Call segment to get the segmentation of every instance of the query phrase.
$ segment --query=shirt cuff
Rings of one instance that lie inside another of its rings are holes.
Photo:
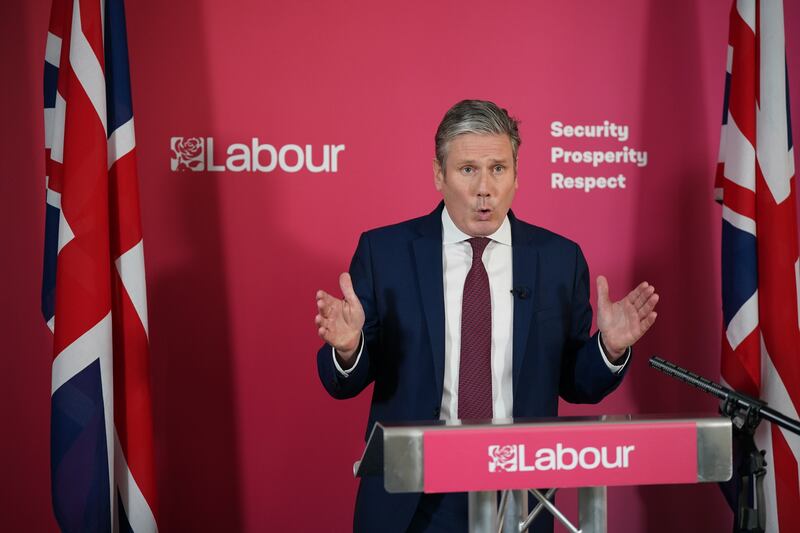
[[[597,338],[598,346],[603,358],[604,362],[611,372],[618,374],[625,368],[630,358],[631,347],[627,347],[623,355],[620,359],[622,360],[622,364],[615,364],[611,362],[609,357],[605,350],[605,349],[601,340],[601,334],[598,334]]]
[[[333,362],[336,369],[341,376],[345,377],[349,377],[350,373],[355,369],[359,362],[364,346],[364,335],[362,330],[359,342],[359,346],[358,353],[356,359],[354,363],[350,368],[346,370],[341,368],[338,362],[336,355],[336,351],[334,347],[332,347],[332,352]]]

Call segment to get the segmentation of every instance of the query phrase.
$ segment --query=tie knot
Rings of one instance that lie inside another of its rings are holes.
[[[472,237],[468,241],[472,247],[473,253],[473,262],[478,258],[482,258],[483,253],[485,249],[490,241],[490,239],[486,237]]]

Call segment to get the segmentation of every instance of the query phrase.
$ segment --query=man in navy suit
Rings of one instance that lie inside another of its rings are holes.
[[[578,245],[547,230],[522,222],[509,210],[517,187],[517,153],[520,141],[516,120],[490,101],[462,100],[446,113],[437,131],[433,181],[444,200],[430,215],[363,233],[348,272],[339,276],[343,300],[318,290],[316,322],[319,336],[327,343],[318,352],[318,371],[325,389],[336,399],[352,398],[374,382],[367,435],[376,421],[384,422],[557,416],[558,396],[570,402],[596,403],[619,385],[627,367],[631,347],[655,321],[658,297],[653,286],[644,281],[619,302],[610,302],[607,279],[598,276],[598,332],[590,336],[591,314],[588,266]],[[467,527],[467,499],[463,493],[443,495],[389,494],[383,488],[383,478],[363,478],[359,487],[354,524],[354,531],[464,532]],[[552,519],[543,512],[531,531],[552,531]]]

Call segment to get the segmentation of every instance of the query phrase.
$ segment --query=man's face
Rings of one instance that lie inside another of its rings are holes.
[[[442,194],[449,214],[458,228],[470,236],[487,236],[495,232],[500,226],[505,218],[510,207],[518,185],[510,138],[504,134],[488,134],[482,135],[469,133],[458,136],[449,143],[444,169],[436,159],[434,165],[435,186]]]

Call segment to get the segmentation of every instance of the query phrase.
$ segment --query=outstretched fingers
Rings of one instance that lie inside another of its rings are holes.
[[[638,310],[644,305],[649,297],[654,291],[654,287],[645,281],[641,283],[628,294],[627,298],[630,303]]]
[[[331,333],[331,327],[334,326],[335,311],[338,300],[323,290],[318,290],[316,294],[316,303],[318,311],[315,317],[315,324],[318,330],[318,334],[324,341],[329,342]]]
[[[638,309],[638,314],[639,318],[643,320],[649,316],[656,306],[659,300],[659,295],[653,291],[649,292],[649,296],[644,302]]]
[[[317,296],[316,301],[319,313],[325,317],[331,317],[335,309],[335,305],[339,300],[333,297],[333,296],[322,290],[317,292]]]
[[[657,312],[651,311],[645,318],[641,320],[640,325],[641,323],[642,333],[643,334],[653,325],[656,320],[657,316]]]

